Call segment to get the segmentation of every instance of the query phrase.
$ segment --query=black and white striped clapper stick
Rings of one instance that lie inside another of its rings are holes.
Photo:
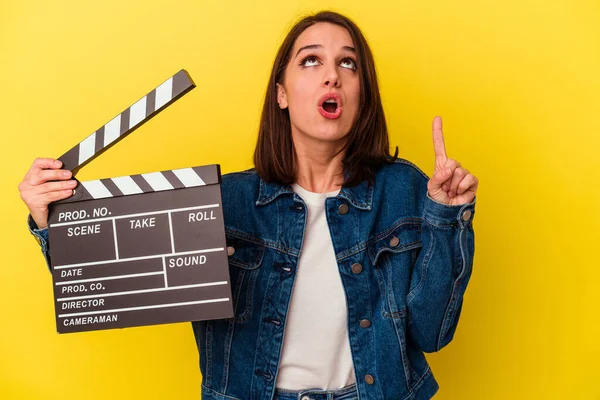
[[[63,163],[63,168],[70,170],[75,174],[77,170],[113,145],[192,89],[196,86],[188,73],[182,69],[136,102],[90,135],[59,158]]]
[[[230,318],[234,316],[228,264],[229,251],[225,234],[220,183],[221,176],[218,164],[79,182],[72,197],[50,204],[48,220],[50,243],[50,262],[53,278],[57,332],[63,333],[212,319]],[[61,156],[65,168],[75,171],[94,158],[194,87],[191,79],[183,69]]]
[[[65,203],[82,201],[86,200],[107,198],[170,190],[217,184],[221,183],[220,174],[220,166],[216,164],[211,165],[201,166],[124,176],[79,182],[74,195],[55,203]]]

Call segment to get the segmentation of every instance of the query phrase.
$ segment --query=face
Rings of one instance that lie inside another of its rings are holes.
[[[311,139],[321,141],[343,141],[351,129],[358,112],[360,90],[356,54],[352,40],[347,30],[340,26],[327,23],[317,23],[304,30],[294,44],[282,83],[278,84],[278,101],[281,108],[289,108],[293,141]]]

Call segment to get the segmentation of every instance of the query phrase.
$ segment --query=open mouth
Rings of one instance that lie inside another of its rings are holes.
[[[330,92],[323,95],[319,100],[318,105],[318,109],[321,115],[325,118],[333,120],[337,119],[341,116],[343,107],[341,98],[339,94],[332,92]]]
[[[335,113],[338,107],[337,101],[334,99],[327,99],[322,105],[323,108],[326,112],[331,113]]]

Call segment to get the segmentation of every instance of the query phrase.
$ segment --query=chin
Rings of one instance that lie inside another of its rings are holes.
[[[335,131],[323,131],[321,132],[316,133],[309,135],[314,139],[325,141],[332,142],[338,141],[345,138],[348,134],[348,131],[343,132]]]
[[[345,138],[348,134],[350,130],[350,127],[332,126],[334,124],[330,124],[332,125],[317,128],[312,132],[314,132],[311,136],[322,140],[335,141]]]
[[[326,142],[335,142],[346,138],[350,131],[351,127],[347,126],[339,126],[339,124],[331,124],[333,123],[323,124],[319,124],[303,127],[297,126],[294,130],[301,136],[303,136],[312,140],[316,140]]]

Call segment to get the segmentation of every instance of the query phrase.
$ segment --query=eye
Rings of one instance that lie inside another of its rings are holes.
[[[357,68],[356,63],[353,59],[349,58],[345,58],[340,64],[343,68],[348,68],[354,70],[358,69]]]
[[[301,63],[302,66],[307,67],[319,65],[319,62],[316,56],[312,55],[309,55],[302,60]]]

